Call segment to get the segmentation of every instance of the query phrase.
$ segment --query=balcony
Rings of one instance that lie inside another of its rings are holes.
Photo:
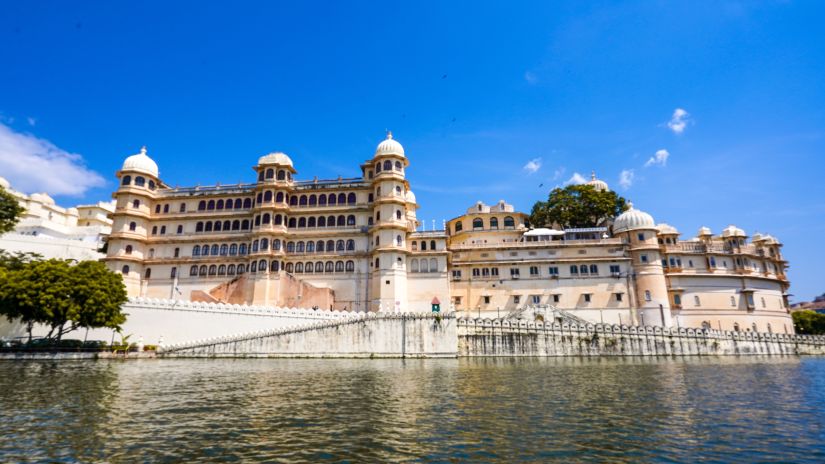
[[[593,239],[571,240],[546,241],[530,242],[513,241],[507,242],[496,242],[469,244],[460,244],[452,245],[450,249],[460,251],[462,250],[467,251],[482,249],[513,248],[536,249],[560,247],[570,247],[592,245],[622,245],[621,238],[609,238],[607,239]]]

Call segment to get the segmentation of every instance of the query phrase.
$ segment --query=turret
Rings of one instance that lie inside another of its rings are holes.
[[[622,237],[628,246],[635,271],[634,280],[637,307],[639,312],[639,319],[638,323],[646,325],[659,325],[667,327],[672,325],[671,308],[664,271],[661,262],[662,258],[658,241],[656,224],[651,215],[642,211],[634,209],[632,203],[628,203],[629,209],[618,216],[615,220],[613,228],[614,235]]]
[[[408,207],[415,208],[414,196],[411,203],[408,194],[408,186],[405,176],[405,170],[409,163],[405,155],[403,147],[388,133],[387,138],[378,145],[372,161],[375,173],[372,182],[374,198],[373,209],[373,225],[370,230],[373,308],[386,311],[405,310],[400,305],[407,301],[406,273],[407,235],[414,226],[408,218]]]
[[[293,190],[293,175],[297,172],[290,157],[281,152],[273,152],[259,158],[258,163],[253,168],[257,173],[257,183],[255,189],[255,195],[251,249],[249,257],[250,263],[254,261],[260,263],[262,259],[268,264],[262,269],[258,268],[255,275],[260,279],[270,274],[279,273],[283,268],[284,253],[283,245],[287,230],[290,197]]]

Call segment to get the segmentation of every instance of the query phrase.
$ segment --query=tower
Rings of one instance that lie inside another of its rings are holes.
[[[151,271],[142,264],[148,257],[148,243],[151,226],[152,208],[157,190],[161,185],[157,164],[147,155],[146,147],[142,147],[139,153],[128,157],[124,162],[121,169],[116,174],[119,180],[119,187],[113,195],[116,205],[111,234],[108,241],[106,261],[110,269],[122,273],[128,293],[143,295],[142,283],[152,276],[145,274]]]
[[[372,310],[394,311],[406,309],[407,299],[407,235],[415,226],[408,221],[407,205],[408,184],[405,177],[405,170],[409,163],[405,155],[403,147],[388,133],[386,139],[379,144],[372,160],[375,175],[371,183],[374,197],[373,208],[373,224],[369,231],[370,241]]]
[[[613,231],[614,235],[622,237],[629,248],[632,264],[637,310],[639,314],[639,324],[646,325],[660,325],[664,327],[672,326],[671,310],[656,227],[654,220],[650,214],[633,208],[632,203],[628,203],[629,209],[621,214],[615,219]]]

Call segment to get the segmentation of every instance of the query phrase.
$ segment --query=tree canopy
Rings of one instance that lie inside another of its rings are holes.
[[[111,328],[118,331],[127,318],[120,309],[127,300],[127,295],[121,276],[108,270],[102,262],[84,261],[74,265],[67,261],[53,259],[27,262],[17,268],[0,268],[3,275],[0,281],[0,314],[12,321],[18,320],[26,325],[30,336],[33,325],[37,323],[46,325],[51,329],[47,337],[59,340],[65,334],[79,328]]]
[[[606,220],[614,218],[628,209],[626,200],[612,191],[600,191],[588,185],[570,185],[563,188],[556,188],[551,191],[547,201],[539,201],[534,204],[530,216],[530,223],[536,227],[546,227],[555,226],[563,228],[577,228],[598,226]]]
[[[792,317],[795,329],[798,334],[813,335],[818,335],[825,334],[825,314],[821,314],[811,310],[793,311],[792,313]]]
[[[16,197],[12,195],[1,186],[0,187],[0,234],[3,234],[12,230],[19,221],[25,210],[19,203]]]

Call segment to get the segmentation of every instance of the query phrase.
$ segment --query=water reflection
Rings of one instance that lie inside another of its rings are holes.
[[[740,461],[767,460],[820,461],[825,459],[825,358],[555,359],[487,359],[449,360],[165,360],[121,362],[0,362],[0,461],[163,462],[226,460],[266,461],[494,461],[533,460],[604,461],[695,460]]]

